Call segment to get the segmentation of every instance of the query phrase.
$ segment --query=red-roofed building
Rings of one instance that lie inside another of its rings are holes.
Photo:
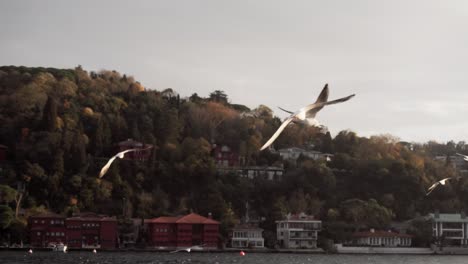
[[[353,239],[350,245],[367,246],[374,246],[395,247],[399,246],[410,247],[411,245],[413,235],[406,234],[401,234],[390,231],[386,231],[370,229],[369,231],[361,232],[356,232],[352,234]]]
[[[89,213],[87,214],[82,214],[72,217],[66,219],[67,237],[67,244],[69,248],[92,248],[111,249],[115,248],[118,240],[118,234],[117,221],[115,217],[110,217]]]
[[[46,213],[29,217],[28,222],[30,233],[30,243],[32,247],[39,247],[43,248],[55,244],[66,243],[66,236],[65,217],[61,215],[50,213]]]
[[[213,147],[213,151],[214,157],[217,167],[232,167],[239,166],[240,164],[240,158],[239,154],[235,151],[234,151],[229,147],[225,145],[214,145]]]
[[[148,240],[150,245],[156,247],[172,247],[176,248],[183,247],[188,247],[201,245],[205,248],[217,248],[219,231],[219,222],[212,219],[204,217],[194,213],[192,213],[184,216],[174,217],[160,217],[148,220]]]
[[[70,248],[95,248],[112,249],[116,246],[118,234],[117,223],[116,219],[100,215],[89,213],[67,218],[61,215],[51,213],[47,213],[29,217],[28,222],[30,233],[30,243],[32,247],[37,247],[41,248],[48,247],[54,244],[58,244],[62,243],[66,245]]]
[[[149,144],[145,144],[134,140],[132,139],[128,139],[124,141],[118,143],[119,148],[119,152],[122,151],[130,149],[140,149],[137,151],[133,151],[125,154],[124,159],[133,160],[145,161],[149,159],[151,155],[152,151],[153,145]]]

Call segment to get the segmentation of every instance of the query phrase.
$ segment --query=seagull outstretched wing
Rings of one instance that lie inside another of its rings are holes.
[[[318,111],[324,107],[325,105],[329,105],[344,102],[355,96],[355,94],[345,97],[331,101],[327,101],[329,92],[328,87],[327,83],[322,90],[315,103],[306,106],[302,108],[297,112],[293,113],[282,108],[280,109],[291,114],[281,125],[278,129],[268,141],[261,147],[260,152],[266,148],[273,143],[275,139],[279,136],[286,126],[291,122],[298,119],[303,120],[307,118],[314,118]]]
[[[294,114],[294,112],[286,110],[280,107],[278,107],[279,109],[290,114]]]
[[[435,183],[431,186],[428,188],[426,195],[427,196],[441,183],[437,182]]]
[[[468,156],[458,153],[455,153],[458,155],[464,158],[465,161],[468,161]]]
[[[319,110],[320,110],[326,105],[336,104],[339,103],[347,101],[356,95],[354,94],[352,94],[352,95],[338,99],[330,101],[324,102],[318,102],[308,105],[307,106],[300,109],[299,112],[305,112],[308,119],[309,118],[314,118]]]
[[[120,158],[122,159],[126,153],[134,151],[143,150],[149,149],[147,148],[144,149],[131,149],[125,150],[121,152],[118,153],[109,159],[108,161],[102,168],[99,175],[99,178],[101,178],[106,174],[110,167],[112,163],[116,158]]]
[[[447,181],[452,179],[454,178],[448,177],[450,178],[445,178],[435,183],[429,187],[427,191],[426,196],[430,194],[437,186],[441,185],[445,185]],[[461,177],[457,177],[457,179],[459,178]]]
[[[206,244],[202,244],[200,245],[195,245],[191,247],[178,249],[170,252],[168,253],[174,253],[182,251],[186,251],[186,252],[190,253],[192,249],[197,250],[203,249],[202,247]]]
[[[293,119],[294,118],[290,117],[286,119],[272,136],[261,148],[260,151],[263,150],[272,144],[281,133],[284,129]]]

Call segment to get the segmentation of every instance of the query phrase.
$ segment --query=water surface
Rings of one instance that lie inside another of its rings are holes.
[[[96,255],[91,252],[71,252],[67,253],[57,252],[36,252],[30,255],[26,252],[14,251],[0,251],[0,264],[30,263],[59,264],[70,264],[74,263],[87,264],[129,264],[131,263],[142,264],[222,264],[226,263],[231,264],[331,264],[371,264],[375,263],[384,264],[404,264],[408,263],[423,264],[463,264],[468,263],[468,256],[415,255],[337,255],[315,254],[295,254],[273,253],[248,253],[244,256],[240,256],[238,252],[234,253],[177,253],[173,254],[165,253],[141,252],[98,252]]]

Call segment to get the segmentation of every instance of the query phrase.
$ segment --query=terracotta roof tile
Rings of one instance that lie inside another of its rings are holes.
[[[182,217],[175,222],[177,223],[181,223],[200,224],[220,224],[219,222],[209,218],[204,217],[194,213],[192,213]]]

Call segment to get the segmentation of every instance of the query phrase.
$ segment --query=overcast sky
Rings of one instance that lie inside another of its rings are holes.
[[[204,97],[214,90],[224,90],[232,103],[244,104],[253,109],[262,103],[268,106],[280,117],[285,117],[276,106],[294,110],[314,101],[325,83],[329,83],[331,100],[354,93],[356,97],[345,103],[324,108],[317,117],[334,134],[347,128],[362,136],[389,133],[407,141],[423,142],[432,139],[440,142],[468,140],[468,1],[379,1],[375,0],[363,1],[272,1],[236,0],[188,1],[15,1],[0,1],[0,65],[16,65],[70,68],[81,65],[87,70],[109,69],[132,75],[147,88],[161,90],[172,87],[183,97],[196,93]]]

